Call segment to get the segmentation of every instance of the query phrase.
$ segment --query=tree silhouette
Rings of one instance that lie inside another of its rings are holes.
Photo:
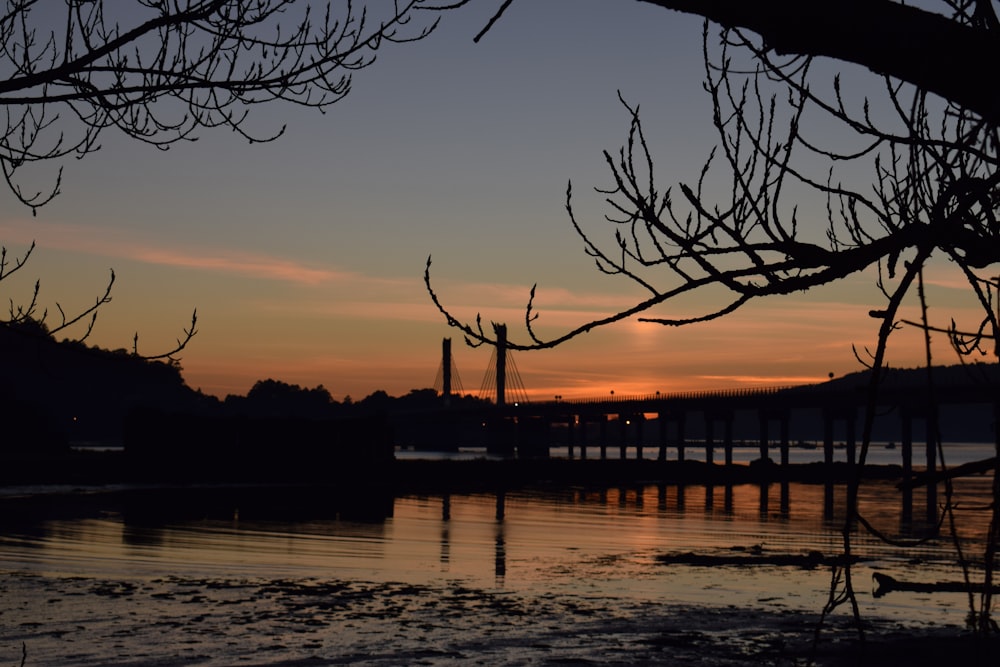
[[[61,169],[40,189],[26,189],[19,176],[33,165],[86,155],[99,148],[102,131],[114,127],[132,138],[162,148],[196,137],[199,129],[226,127],[253,141],[269,141],[282,134],[283,128],[258,137],[245,126],[251,109],[260,104],[281,101],[323,110],[349,94],[353,73],[371,64],[383,43],[420,40],[434,29],[439,12],[467,1],[403,0],[388,3],[275,0],[220,0],[138,1],[68,0],[62,3],[43,3],[36,0],[10,0],[0,17],[0,106],[6,114],[0,129],[0,166],[9,188],[20,201],[34,209],[58,195]]]
[[[995,80],[1000,44],[1000,29],[992,1],[943,0],[944,15],[891,2],[798,3],[786,1],[650,0],[652,4],[700,14],[723,25],[715,42],[706,20],[703,44],[705,79],[719,142],[694,182],[666,188],[659,183],[638,107],[621,100],[629,119],[628,137],[618,152],[604,152],[611,183],[604,190],[611,239],[604,243],[579,222],[569,186],[565,203],[571,224],[601,273],[630,280],[647,292],[642,301],[548,339],[536,330],[535,287],[531,288],[525,312],[526,341],[507,340],[511,349],[542,349],[557,346],[595,328],[631,318],[673,327],[720,318],[756,299],[808,290],[874,267],[885,302],[868,313],[880,324],[875,346],[855,354],[872,369],[860,457],[862,466],[870,443],[876,403],[890,333],[908,324],[925,331],[927,364],[931,364],[930,331],[944,331],[958,354],[998,356],[998,279],[994,277],[1000,260],[1000,108]],[[938,326],[928,320],[922,272],[934,256],[956,266],[980,308],[978,322]],[[984,591],[977,610],[970,594],[970,616],[977,631],[990,631],[993,564],[1000,527],[1000,475],[995,474],[990,526],[984,538]],[[815,75],[819,55],[859,64],[881,76],[881,92],[863,98],[838,74],[825,81]],[[471,344],[497,343],[479,320],[466,323],[453,316],[432,288],[429,258],[424,278],[431,298],[451,326],[459,328]],[[835,575],[826,613],[845,603],[858,612],[849,566]],[[850,557],[852,528],[857,519],[870,528],[856,509],[858,480],[848,488],[844,543]],[[799,210],[803,195],[826,202],[821,225]],[[694,314],[657,315],[690,294],[702,309]],[[915,294],[922,307],[919,321],[900,318],[905,298]],[[825,135],[832,123],[842,131],[834,138]]]

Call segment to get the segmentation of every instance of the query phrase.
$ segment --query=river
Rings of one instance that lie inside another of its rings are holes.
[[[418,664],[561,664],[583,662],[638,664],[684,659],[685,663],[779,662],[790,643],[808,640],[829,592],[832,568],[807,556],[835,556],[841,549],[843,487],[832,488],[833,516],[824,513],[825,487],[805,484],[717,487],[644,484],[603,489],[533,487],[494,493],[340,497],[323,488],[267,487],[197,487],[7,488],[0,496],[0,661],[15,665],[26,649],[26,665]],[[960,581],[952,539],[944,535],[910,547],[891,547],[857,530],[852,541],[861,561],[852,568],[862,615],[883,627],[959,628],[969,607],[962,593],[895,593],[876,599],[870,590],[873,571],[917,582]],[[883,480],[862,487],[861,511],[881,532],[909,541],[931,533],[919,491],[913,498],[913,517],[904,516],[898,490]],[[991,478],[982,476],[959,483],[961,543],[967,554],[980,550]],[[828,621],[841,626],[851,617],[843,607]]]

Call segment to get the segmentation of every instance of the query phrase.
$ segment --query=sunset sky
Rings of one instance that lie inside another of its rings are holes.
[[[141,353],[170,347],[197,307],[200,332],[180,358],[189,385],[215,395],[244,394],[257,379],[272,378],[311,387],[322,383],[336,399],[361,398],[380,388],[396,396],[435,383],[442,339],[450,335],[464,390],[478,393],[491,351],[467,348],[431,304],[421,278],[429,254],[439,297],[461,317],[509,323],[512,338],[524,341],[523,310],[531,284],[538,283],[539,328],[550,336],[632,305],[645,295],[635,285],[598,274],[571,227],[564,208],[567,183],[573,181],[575,212],[595,237],[613,241],[595,188],[610,184],[601,150],[617,151],[626,136],[629,120],[616,92],[642,109],[662,185],[693,182],[716,140],[702,80],[701,20],[634,2],[547,0],[516,2],[479,45],[472,39],[502,2],[481,0],[445,16],[439,31],[423,42],[388,47],[374,66],[356,74],[351,95],[325,113],[279,105],[257,108],[251,122],[264,135],[288,124],[285,136],[273,143],[252,145],[229,131],[202,131],[199,140],[163,152],[107,132],[98,153],[66,163],[61,196],[33,216],[10,195],[0,192],[0,238],[11,254],[22,253],[33,238],[39,247],[18,279],[4,280],[4,299],[26,302],[34,279],[40,278],[44,306],[87,307],[102,291],[111,267],[118,275],[111,304],[103,309],[90,343],[128,349],[137,330]],[[861,369],[851,350],[873,344],[878,322],[866,314],[882,304],[872,273],[824,289],[753,304],[729,317],[679,330],[631,321],[587,334],[557,349],[516,354],[516,363],[528,392],[542,398],[806,383]],[[968,316],[958,279],[943,266],[928,274],[932,314],[941,325]],[[918,335],[903,331],[891,350],[891,364],[910,367],[922,361]],[[823,202],[802,201],[801,219],[823,229]],[[935,353],[940,364],[956,360],[942,343]]]

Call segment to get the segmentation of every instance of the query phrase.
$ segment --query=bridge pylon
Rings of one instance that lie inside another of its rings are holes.
[[[507,328],[505,324],[500,324],[494,323],[493,327],[497,337],[496,350],[496,402],[498,407],[503,407],[505,404],[506,382],[507,350]]]
[[[492,323],[496,336],[496,342],[493,348],[493,353],[480,388],[480,397],[495,400],[497,407],[503,407],[509,404],[512,398],[515,404],[528,402],[528,398],[526,390],[520,376],[514,359],[507,347],[507,329],[505,324]]]
[[[434,387],[440,392],[445,407],[449,407],[454,390],[463,391],[461,380],[458,374],[458,370],[453,359],[451,349],[451,338],[443,338],[442,343],[442,357]]]

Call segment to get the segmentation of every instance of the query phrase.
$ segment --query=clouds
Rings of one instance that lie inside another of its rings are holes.
[[[291,259],[259,253],[222,248],[214,245],[185,242],[160,243],[133,237],[126,231],[89,225],[17,220],[0,224],[0,234],[5,240],[28,244],[34,239],[40,247],[94,255],[186,270],[196,270],[230,274],[253,279],[285,282],[308,286],[357,281],[363,278],[357,274],[308,265]]]

